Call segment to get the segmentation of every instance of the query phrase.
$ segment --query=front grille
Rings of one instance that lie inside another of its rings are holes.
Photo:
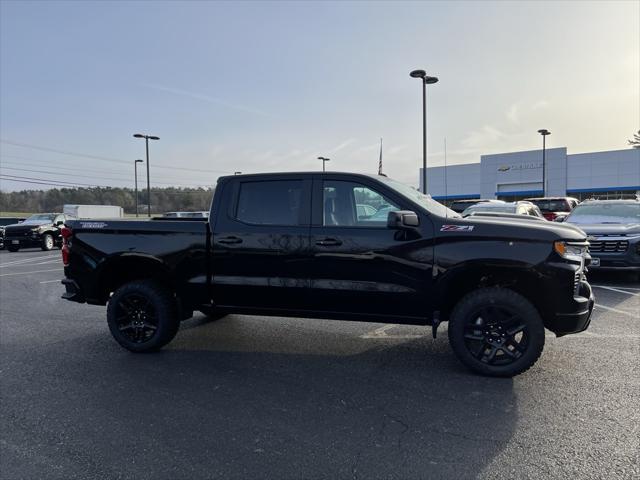
[[[628,248],[629,244],[628,240],[595,240],[590,241],[589,252],[595,252],[614,253],[625,252]]]

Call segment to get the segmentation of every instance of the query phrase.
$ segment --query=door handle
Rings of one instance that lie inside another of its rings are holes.
[[[316,245],[323,246],[337,246],[342,245],[342,241],[339,240],[334,238],[325,238],[325,239],[317,241],[316,240]]]
[[[228,236],[230,237],[225,237],[218,240],[219,243],[226,244],[237,244],[242,243],[243,240],[241,238],[233,236]]]

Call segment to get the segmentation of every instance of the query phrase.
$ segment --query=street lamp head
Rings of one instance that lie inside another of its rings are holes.
[[[549,135],[552,133],[546,129],[541,129],[537,132],[544,136]]]
[[[137,133],[139,134],[134,134],[133,137],[138,138],[144,138],[146,137],[142,134],[141,134]]]
[[[438,78],[436,77],[429,76],[425,76],[424,79],[425,84],[433,84],[438,82]]]
[[[159,140],[160,138],[156,136],[149,136],[147,137],[151,140]]]
[[[426,72],[423,70],[414,70],[410,72],[410,76],[413,78],[423,78],[423,80],[426,76]]]
[[[140,159],[138,159],[134,161],[136,162],[134,163],[143,163],[144,161]]]

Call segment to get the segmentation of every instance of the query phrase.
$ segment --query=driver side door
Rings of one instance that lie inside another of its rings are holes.
[[[313,188],[313,208],[310,241],[311,257],[311,300],[315,309],[330,312],[339,312],[360,315],[419,317],[426,314],[430,301],[430,290],[433,261],[433,233],[431,223],[421,214],[423,221],[418,233],[387,228],[387,216],[390,211],[415,209],[403,198],[391,190],[386,190],[376,182],[370,182],[365,178],[357,182],[351,181],[337,175],[323,175],[314,177]]]

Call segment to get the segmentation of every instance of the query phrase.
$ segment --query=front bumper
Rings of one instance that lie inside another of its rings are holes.
[[[32,236],[22,236],[18,237],[4,237],[4,247],[14,246],[18,246],[20,248],[24,248],[39,247],[41,244],[41,240],[39,236],[34,237]]]
[[[589,326],[593,309],[595,302],[595,298],[591,287],[587,281],[581,281],[576,293],[573,298],[571,311],[567,313],[556,313],[551,329],[558,337],[570,334],[585,331]]]

